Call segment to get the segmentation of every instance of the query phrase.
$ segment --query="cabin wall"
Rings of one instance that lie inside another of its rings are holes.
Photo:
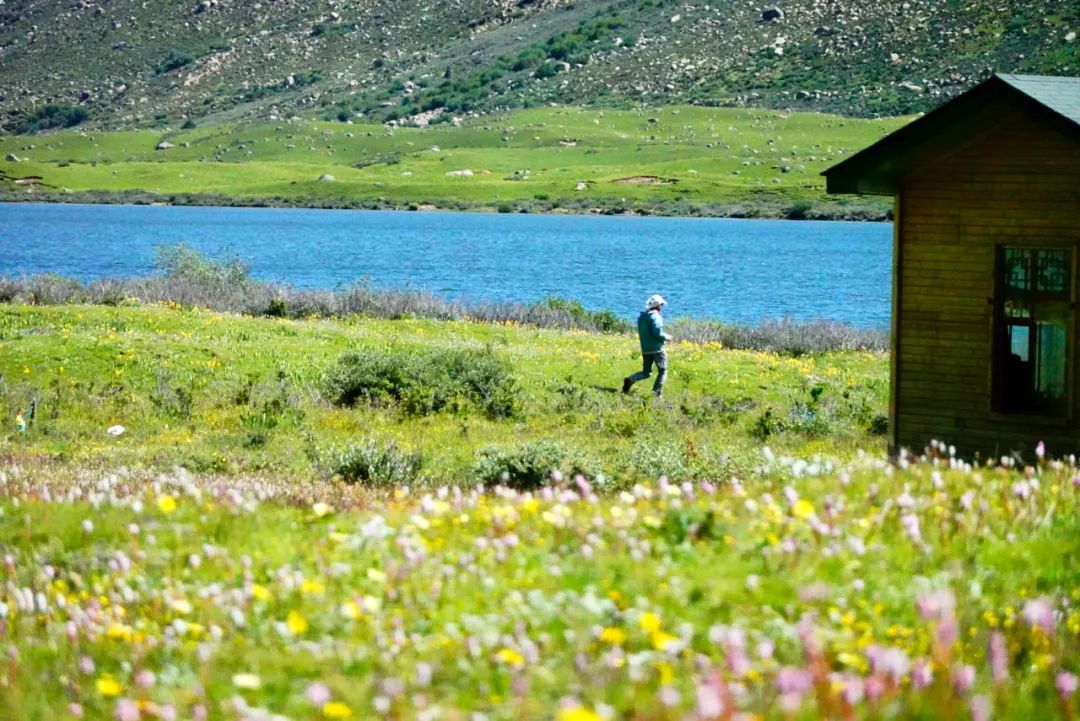
[[[1080,394],[1075,391],[1080,379],[1080,328],[1074,327],[1070,383],[1073,413],[1065,422],[993,414],[991,409],[993,300],[995,288],[995,254],[997,245],[1074,246],[1074,256],[1080,252],[1080,144],[1039,116],[1015,110],[993,132],[941,159],[905,180],[901,192],[895,281],[897,285],[894,369],[893,443],[920,452],[932,438],[955,444],[962,452],[996,456],[1014,451],[1029,452],[1042,439],[1054,455],[1080,451]]]

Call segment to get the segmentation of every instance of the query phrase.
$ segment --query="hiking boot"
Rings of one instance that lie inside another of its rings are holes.
[[[627,394],[630,392],[633,382],[630,377],[626,377],[623,381],[622,388],[622,393]]]

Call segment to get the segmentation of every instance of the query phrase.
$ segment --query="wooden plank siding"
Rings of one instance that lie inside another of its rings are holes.
[[[1000,124],[987,135],[932,162],[904,179],[898,199],[894,316],[894,397],[890,407],[894,444],[919,452],[934,438],[957,446],[963,453],[994,457],[1014,451],[1027,452],[1041,439],[1057,454],[1080,452],[1080,396],[1075,387],[1080,381],[1080,312],[1075,312],[1070,367],[1072,414],[1067,420],[1053,420],[995,414],[991,406],[993,307],[996,250],[999,245],[1046,247],[1069,245],[1080,254],[1080,145],[1035,110],[1016,110],[1000,118]]]

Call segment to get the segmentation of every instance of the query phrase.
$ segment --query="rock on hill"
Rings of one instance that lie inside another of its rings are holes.
[[[634,104],[660,102],[757,105],[825,110],[856,115],[897,114],[927,109],[995,70],[1055,74],[1080,74],[1080,3],[1051,0],[913,0],[886,2],[855,0],[791,0],[765,5],[746,0],[697,3],[649,0],[0,0],[0,121],[6,130],[30,132],[86,122],[111,127],[159,126],[247,117],[266,119],[310,115],[347,120],[360,114],[385,121],[431,123],[466,114],[540,103]]]

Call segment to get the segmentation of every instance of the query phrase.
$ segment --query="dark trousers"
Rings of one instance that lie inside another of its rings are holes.
[[[641,371],[633,374],[629,378],[631,385],[638,381],[646,379],[651,376],[653,364],[656,366],[658,373],[653,385],[653,393],[658,396],[661,394],[667,373],[667,359],[665,350],[654,353],[643,353],[643,366]]]

